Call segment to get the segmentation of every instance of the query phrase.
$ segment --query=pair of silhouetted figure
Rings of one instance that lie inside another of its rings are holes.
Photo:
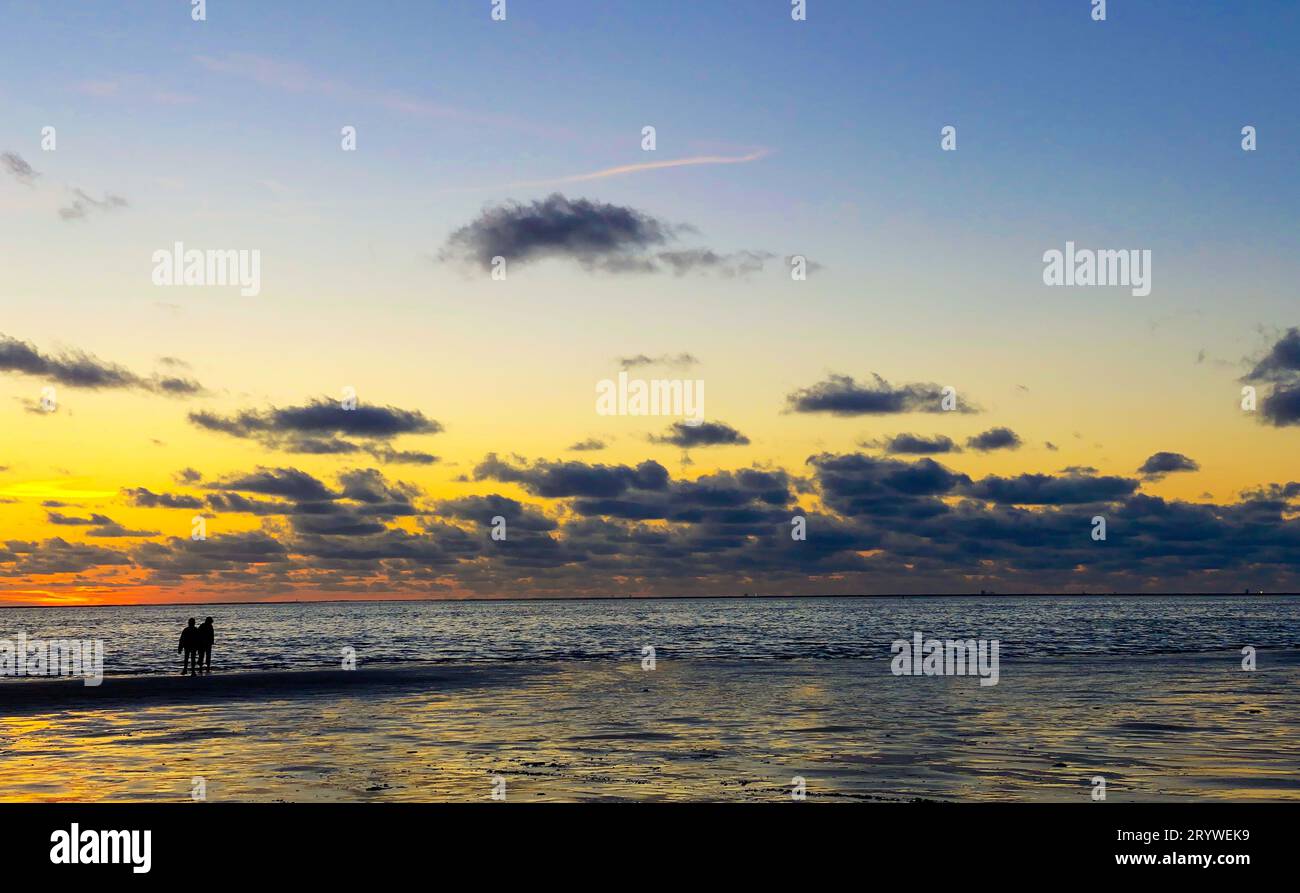
[[[203,625],[196,627],[194,618],[190,618],[187,626],[181,634],[178,652],[184,652],[182,675],[188,674],[195,675],[206,668],[207,672],[211,673],[211,654],[214,638],[213,617],[207,617]]]

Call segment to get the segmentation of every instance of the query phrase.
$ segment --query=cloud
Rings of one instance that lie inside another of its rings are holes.
[[[827,506],[846,516],[895,517],[922,518],[950,511],[942,499],[970,483],[969,476],[950,469],[931,459],[924,458],[911,462],[896,459],[872,457],[862,454],[832,454],[824,453],[809,458],[808,463],[813,467],[822,498]]]
[[[57,512],[47,512],[47,519],[49,523],[61,526],[88,526],[113,523],[110,519],[102,515],[94,514],[89,518],[70,517]]]
[[[649,437],[653,443],[668,444],[686,448],[726,445],[748,445],[751,441],[735,428],[723,422],[702,422],[695,426],[681,421],[672,424],[665,435]]]
[[[1300,375],[1300,328],[1292,327],[1273,345],[1266,355],[1256,362],[1251,372],[1244,378],[1248,381],[1290,382]]]
[[[1173,452],[1161,451],[1152,455],[1137,469],[1137,473],[1148,480],[1158,480],[1170,473],[1196,471],[1200,470],[1198,463],[1183,454]]]
[[[1294,327],[1289,329],[1255,365],[1242,380],[1269,383],[1273,385],[1271,392],[1265,395],[1259,406],[1261,420],[1278,427],[1300,424],[1300,330]]]
[[[507,481],[546,503],[498,492],[427,502],[416,486],[388,479],[373,467],[343,471],[334,487],[298,469],[261,468],[222,477],[206,495],[213,507],[271,518],[260,531],[213,535],[199,543],[180,536],[114,550],[53,540],[0,544],[0,577],[87,573],[77,583],[101,581],[116,568],[134,567],[129,581],[164,587],[199,580],[224,597],[258,597],[301,591],[378,595],[457,592],[592,595],[623,591],[725,594],[758,587],[792,593],[838,592],[1089,591],[1240,591],[1242,584],[1287,590],[1300,583],[1293,557],[1300,545],[1300,482],[1266,484],[1228,505],[1168,501],[1135,492],[1139,481],[1075,468],[1056,473],[973,478],[927,458],[822,453],[808,458],[809,477],[796,477],[784,469],[752,467],[676,479],[654,461],[628,465],[485,457],[474,479]],[[104,515],[59,515],[66,525],[126,537]],[[1090,539],[1090,519],[1099,512],[1106,516],[1111,537],[1103,544]],[[487,531],[496,515],[507,520],[508,539],[493,542]],[[127,490],[139,504],[166,505],[162,495]],[[808,540],[792,540],[790,520],[805,518]]]
[[[574,452],[597,451],[602,450],[607,447],[606,443],[602,440],[595,438],[590,438],[570,445],[567,449]]]
[[[584,182],[644,172],[692,166],[744,164],[760,160],[771,153],[764,149],[738,156],[709,155],[617,166],[606,168],[592,172],[543,180],[525,181],[508,184],[500,188],[526,188]]]
[[[654,357],[644,354],[617,358],[616,362],[625,370],[645,366],[661,366],[675,368],[688,368],[699,363],[700,359],[688,352],[681,352],[677,354],[662,354]]]
[[[199,509],[203,507],[203,502],[195,496],[179,494],[161,494],[155,493],[146,488],[124,488],[123,493],[129,504],[139,507],[154,508],[170,508]]]
[[[581,199],[571,200],[559,194],[553,194],[543,200],[525,204],[513,202],[486,208],[478,219],[452,233],[439,258],[445,260],[460,260],[490,270],[494,256],[501,256],[514,265],[549,257],[574,259],[582,268],[621,271],[646,267],[644,253],[648,248],[665,244],[677,234],[679,228],[631,208]]]
[[[444,430],[442,425],[417,410],[406,410],[391,406],[360,404],[353,409],[343,409],[340,402],[319,398],[304,405],[242,411],[230,416],[209,412],[192,412],[189,420],[198,427],[240,438],[256,440],[269,448],[294,453],[326,455],[371,452],[378,461],[411,464],[432,464],[438,458],[427,453],[395,451],[381,442],[406,434],[435,434]],[[359,438],[368,442],[364,445],[345,440],[343,436]]]
[[[935,413],[943,411],[944,388],[934,383],[910,383],[895,387],[878,374],[873,373],[873,382],[859,384],[851,376],[832,374],[824,381],[795,391],[787,396],[787,412],[812,413],[825,412],[837,416],[850,416],[918,412]],[[972,413],[979,410],[959,396],[955,396],[955,412]]]
[[[205,390],[198,382],[191,379],[157,375],[142,377],[119,365],[102,361],[83,351],[65,351],[57,355],[43,353],[31,344],[0,333],[0,371],[39,377],[70,387],[90,389],[135,389],[168,396],[191,396],[203,394]]]
[[[883,440],[864,442],[862,446],[883,447],[887,454],[917,455],[951,453],[961,453],[961,448],[947,435],[938,435],[931,437],[907,433],[902,433]]]
[[[58,536],[41,542],[7,541],[0,548],[0,576],[17,577],[78,574],[94,569],[130,565],[132,561],[129,556],[116,550],[88,544],[70,543]]]
[[[506,521],[507,537],[514,531],[524,530],[541,532],[556,530],[559,525],[555,520],[544,515],[538,507],[524,504],[516,500],[496,494],[485,496],[470,496],[457,499],[440,501],[434,508],[438,515],[473,522],[483,526],[490,526],[494,517],[501,517]]]
[[[1133,494],[1139,485],[1136,479],[1113,476],[1098,476],[1080,473],[1070,473],[1060,477],[1042,474],[1023,474],[1013,477],[988,476],[965,487],[964,492],[972,497],[1004,504],[1027,505],[1063,505],[1096,503],[1114,500]]]
[[[810,276],[822,271],[825,269],[825,265],[808,258],[803,255],[788,255],[784,257],[784,262],[787,267],[791,267],[794,263],[797,257],[803,257],[805,262],[804,267],[806,275]]]
[[[688,225],[671,224],[634,208],[582,199],[570,199],[558,193],[526,204],[516,201],[486,207],[477,219],[451,233],[438,256],[439,260],[490,270],[496,257],[504,258],[508,265],[525,264],[546,259],[571,260],[588,272],[621,273],[656,273],[668,271],[680,276],[692,273],[712,273],[727,277],[746,276],[762,270],[771,253],[758,251],[719,253],[707,248],[666,249],[668,243],[696,229]]]
[[[1292,384],[1274,386],[1272,392],[1265,397],[1260,405],[1261,417],[1277,427],[1300,424],[1300,382]]]
[[[722,255],[705,247],[670,251],[661,251],[655,257],[678,277],[693,273],[714,273],[725,278],[745,277],[762,271],[766,262],[776,256],[769,252],[759,251],[741,251]]]
[[[128,207],[129,203],[121,196],[106,194],[104,199],[100,200],[92,197],[79,188],[74,188],[73,192],[75,197],[71,204],[58,210],[59,216],[67,221],[84,219],[94,212],[108,212]]]
[[[573,132],[548,122],[538,123],[508,116],[486,113],[480,109],[469,110],[394,90],[359,87],[336,80],[323,73],[296,63],[245,53],[231,53],[222,57],[194,56],[195,61],[207,71],[249,79],[262,86],[284,91],[290,94],[309,94],[320,95],[338,101],[350,109],[358,105],[367,105],[401,116],[438,121],[452,121],[490,127],[519,130],[550,138],[575,138]]]
[[[92,213],[112,211],[127,207],[129,203],[125,198],[109,193],[102,199],[96,199],[75,186],[72,190],[73,199],[70,204],[59,209],[58,214],[63,220],[68,221],[84,219]],[[0,154],[0,166],[18,181],[32,187],[42,175],[33,169],[29,163],[18,154],[7,151]]]
[[[968,448],[983,452],[1005,449],[1014,450],[1019,448],[1023,442],[1015,432],[1006,427],[994,427],[967,440],[966,444]]]
[[[367,446],[366,452],[383,464],[431,465],[441,461],[438,456],[423,451],[397,450],[383,444]]]
[[[668,471],[654,460],[646,460],[634,468],[627,466],[588,465],[577,462],[557,462],[539,461],[531,465],[517,466],[502,461],[492,452],[474,470],[474,480],[491,479],[518,484],[533,495],[548,498],[581,497],[610,497],[622,495],[630,489],[654,491],[667,487]]]
[[[158,535],[159,531],[139,530],[130,530],[105,515],[93,513],[87,518],[69,516],[56,512],[47,512],[47,522],[57,526],[84,526],[92,528],[86,531],[86,536],[106,538],[131,537],[149,537]]]
[[[208,489],[229,490],[284,497],[300,501],[320,500],[325,501],[334,499],[337,495],[312,475],[294,468],[259,468],[254,472],[225,478],[205,485]]]
[[[0,153],[0,165],[19,181],[30,186],[42,175],[33,169],[23,158],[15,153],[7,152]]]

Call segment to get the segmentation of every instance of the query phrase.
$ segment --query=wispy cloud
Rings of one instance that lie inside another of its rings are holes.
[[[86,218],[92,212],[106,212],[120,209],[129,206],[126,199],[113,194],[106,194],[104,200],[99,200],[92,197],[79,188],[74,188],[73,192],[75,197],[70,205],[60,208],[58,212],[60,217],[65,220],[77,220]]]
[[[34,170],[28,162],[16,153],[5,152],[0,154],[0,163],[11,175],[24,184],[33,185],[35,180],[40,177],[40,173]]]
[[[541,124],[505,115],[487,114],[388,89],[359,87],[324,76],[304,65],[245,53],[231,53],[221,57],[198,55],[193,59],[207,71],[250,80],[263,86],[291,93],[319,95],[355,104],[364,104],[407,116],[436,119],[450,119],[487,126],[528,131],[548,136],[574,138],[573,132],[548,124]]]
[[[610,167],[591,172],[571,175],[548,179],[510,183],[497,188],[522,188],[546,186],[593,181],[651,171],[693,166],[745,164],[760,160],[771,154],[769,149],[761,149],[745,155],[732,156],[720,155],[707,155]]]

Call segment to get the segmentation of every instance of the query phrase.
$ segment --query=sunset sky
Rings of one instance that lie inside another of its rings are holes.
[[[1300,242],[1297,114],[1300,7],[1293,3],[1116,2],[1095,22],[1088,0],[998,3],[810,1],[804,22],[781,0],[639,4],[570,0],[508,0],[506,21],[493,21],[490,1],[275,4],[209,0],[204,22],[180,0],[129,4],[6,2],[0,102],[0,602],[28,604],[398,597],[1300,589],[1300,553]],[[633,378],[703,380],[706,425],[673,429],[674,418],[597,415],[596,384],[626,369]],[[153,254],[176,244],[260,252],[261,289],[155,286]],[[1085,248],[1151,251],[1153,288],[1045,286],[1042,255],[1069,242]],[[958,412],[939,409],[941,388],[956,388]],[[808,258],[807,281],[791,278],[792,255]],[[1258,409],[1242,410],[1242,386],[1257,387]],[[790,538],[793,517],[807,518],[807,540]],[[506,279],[491,278],[490,257],[506,257]],[[940,148],[943,127],[956,127],[956,151]],[[1092,539],[1093,517],[1107,518],[1107,540]],[[357,411],[339,408],[345,387],[356,389]],[[1257,150],[1243,151],[1244,126],[1257,128]],[[506,518],[506,540],[490,537],[493,516]],[[191,539],[194,516],[205,516],[207,539]],[[356,151],[341,148],[345,126],[356,127]]]

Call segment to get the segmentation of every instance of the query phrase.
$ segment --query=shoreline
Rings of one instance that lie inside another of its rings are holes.
[[[217,701],[278,699],[295,700],[330,697],[452,691],[474,686],[492,687],[518,685],[539,674],[599,672],[638,664],[639,658],[614,659],[599,657],[588,659],[560,658],[522,658],[517,660],[363,663],[353,670],[313,668],[235,670],[194,676],[177,672],[105,675],[99,685],[86,685],[81,677],[0,677],[0,703],[12,713],[62,709],[94,709],[121,704],[199,704]],[[1228,671],[1240,665],[1241,654],[1233,648],[1180,652],[1063,654],[1001,657],[1002,675],[1013,677],[1018,668],[1030,675],[1067,676],[1079,674],[1130,672],[1135,675],[1184,668]],[[705,673],[711,666],[724,673],[738,666],[765,673],[786,666],[813,677],[820,666],[829,674],[846,664],[867,670],[862,679],[878,678],[882,683],[896,677],[891,671],[891,654],[868,657],[659,657],[660,665],[693,667]],[[1300,669],[1300,647],[1259,651],[1263,668]]]
[[[1221,800],[1300,800],[1300,721],[1292,695],[1300,679],[1300,652],[1262,654],[1257,672],[1243,672],[1234,653],[1082,659],[1003,666],[999,685],[982,688],[975,677],[893,676],[885,659],[661,660],[653,671],[632,660],[440,665],[348,671],[299,671],[106,681],[104,701],[88,700],[78,680],[61,680],[68,702],[25,705],[0,717],[0,801],[188,801],[193,778],[203,776],[212,802],[469,802],[489,799],[493,778],[503,778],[516,802],[655,801],[787,801],[793,778],[804,778],[810,801],[1089,801],[1094,777],[1104,776],[1111,801]]]

